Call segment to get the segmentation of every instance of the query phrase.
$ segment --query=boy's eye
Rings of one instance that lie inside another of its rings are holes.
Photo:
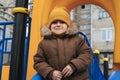
[[[52,24],[57,24],[57,21],[53,21]]]
[[[64,21],[60,21],[60,23],[66,23]]]
[[[58,22],[62,24],[66,23],[65,22],[60,20],[57,20],[52,22],[53,24],[57,24]]]

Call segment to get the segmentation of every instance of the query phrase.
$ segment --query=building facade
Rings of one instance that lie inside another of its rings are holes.
[[[94,5],[81,5],[83,6],[79,6],[71,11],[71,16],[72,16],[71,18],[74,22],[74,20],[78,23],[79,27],[79,31],[84,32],[87,36],[89,40],[89,41],[91,44],[93,51],[95,50],[99,50],[100,51],[99,58],[100,64],[103,65],[103,58],[106,57],[109,59],[109,69],[112,69],[113,67],[113,61],[114,45],[114,25],[112,20],[110,16],[105,10],[98,6]]]

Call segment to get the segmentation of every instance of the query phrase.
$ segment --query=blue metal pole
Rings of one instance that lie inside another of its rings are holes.
[[[2,49],[0,55],[0,80],[1,80],[2,72],[2,70],[3,58],[4,46],[5,33],[6,29],[6,25],[4,25],[4,27],[2,37]]]
[[[28,36],[27,34],[26,39],[25,49],[24,56],[24,69],[23,76],[23,80],[26,80],[26,75],[27,69],[28,59],[29,47],[30,34],[31,26],[31,18],[28,18],[30,19],[26,22],[29,24],[28,27]]]

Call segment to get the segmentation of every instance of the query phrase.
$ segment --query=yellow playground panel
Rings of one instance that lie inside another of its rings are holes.
[[[54,7],[58,6],[62,6],[66,7],[69,11],[69,12],[74,8],[80,5],[88,4],[92,4],[97,5],[105,9],[111,16],[113,20],[115,28],[115,37],[114,54],[114,69],[116,70],[120,70],[120,39],[119,35],[120,29],[120,14],[119,16],[120,10],[120,0],[34,0],[33,6],[32,19],[32,24],[31,31],[30,42],[29,55],[28,64],[27,75],[27,79],[25,80],[31,80],[31,79],[36,72],[33,68],[33,56],[35,53],[39,42],[42,38],[40,34],[40,30],[41,26],[45,25],[46,24],[47,24],[48,17],[50,12]],[[4,77],[4,73],[5,74],[7,74],[3,72],[3,80],[4,78],[5,77],[7,76],[5,75]],[[4,70],[4,67],[3,68]]]
[[[116,70],[120,70],[120,39],[119,35],[120,31],[120,14],[119,16],[120,10],[120,0],[34,0],[33,6],[32,19],[31,36],[30,41],[29,56],[28,65],[27,76],[27,80],[30,80],[32,76],[36,73],[34,69],[33,68],[33,55],[35,54],[37,47],[37,46],[39,42],[42,38],[40,34],[40,30],[41,26],[45,25],[46,24],[47,24],[48,17],[50,12],[54,7],[59,6],[63,6],[65,7],[70,11],[74,8],[80,5],[88,4],[92,4],[97,5],[105,9],[111,16],[113,20],[115,28],[115,37],[114,54],[114,69]]]

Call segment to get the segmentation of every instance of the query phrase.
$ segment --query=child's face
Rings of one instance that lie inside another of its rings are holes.
[[[54,21],[53,21],[51,25],[51,29],[52,33],[59,35],[65,33],[67,30],[67,25],[64,21],[58,20]]]

